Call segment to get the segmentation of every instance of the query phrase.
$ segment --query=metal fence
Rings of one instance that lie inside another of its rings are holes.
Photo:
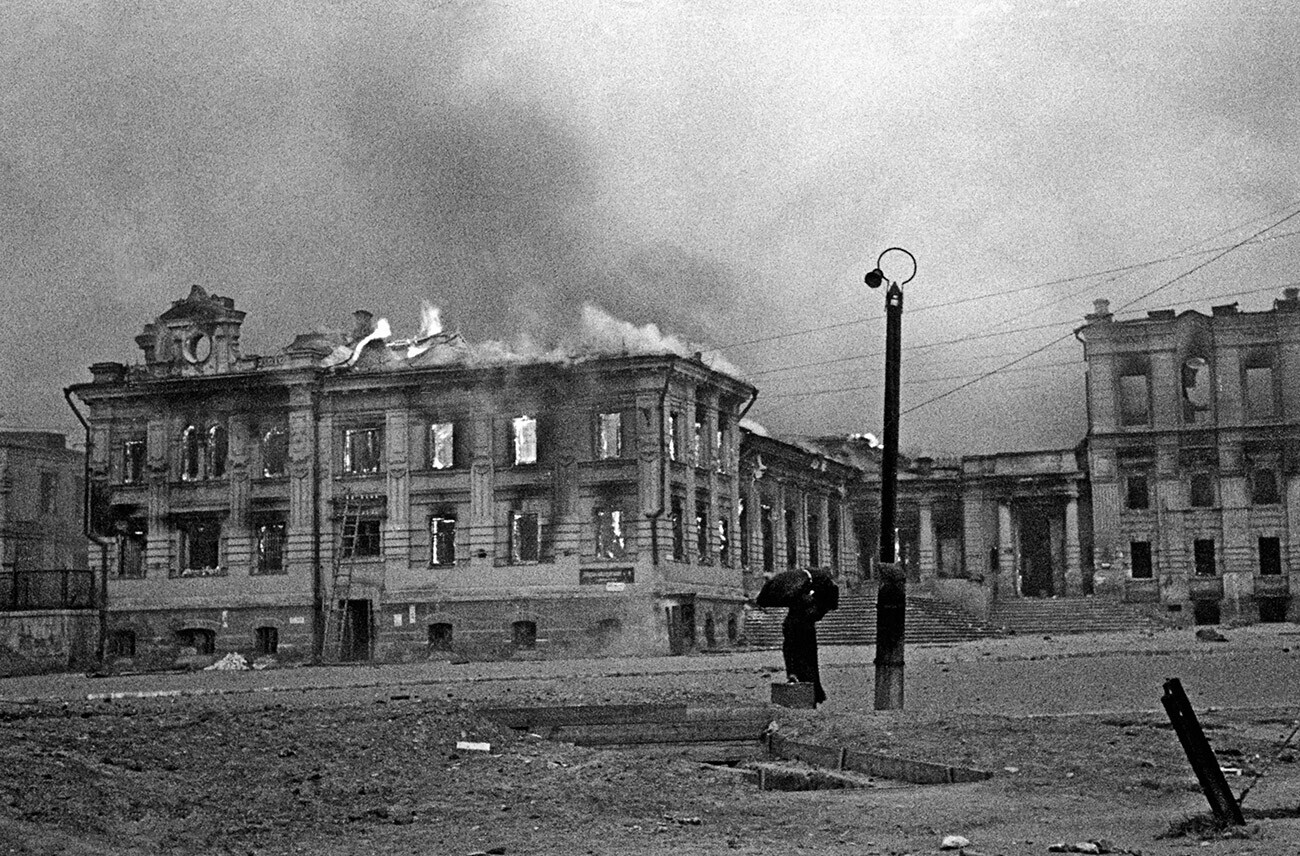
[[[64,609],[93,609],[96,605],[93,571],[87,570],[57,569],[53,570],[33,570],[0,572],[0,611],[14,611]]]

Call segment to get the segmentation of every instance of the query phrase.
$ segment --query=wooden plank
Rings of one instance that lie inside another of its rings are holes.
[[[567,725],[669,721],[685,719],[688,707],[682,704],[616,704],[612,705],[580,705],[570,706],[486,708],[478,711],[480,715],[511,728],[522,729],[536,729]]]
[[[749,719],[685,720],[677,722],[650,722],[611,723],[556,726],[549,735],[549,739],[585,745],[635,744],[740,741],[759,741],[767,723]]]
[[[1223,824],[1244,825],[1244,817],[1213,752],[1179,679],[1171,678],[1165,682],[1162,703],[1214,814]]]

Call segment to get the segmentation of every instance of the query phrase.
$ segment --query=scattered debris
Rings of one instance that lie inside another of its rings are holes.
[[[486,752],[491,752],[491,745],[487,742],[462,741],[457,741],[455,749],[460,750]]]
[[[943,838],[939,849],[946,850],[950,850],[966,848],[971,844],[970,840],[960,835],[948,835]]]
[[[1049,846],[1048,851],[1060,853],[1101,854],[1110,851],[1103,851],[1097,842],[1089,841],[1070,843],[1061,842]]]
[[[231,652],[220,659],[204,668],[205,671],[242,671],[249,670],[250,666],[247,661],[242,655],[235,652]]]
[[[1212,642],[1227,642],[1228,638],[1215,629],[1206,627],[1201,629],[1196,632],[1196,637],[1198,640]]]

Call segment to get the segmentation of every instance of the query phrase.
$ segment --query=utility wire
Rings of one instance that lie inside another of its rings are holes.
[[[812,395],[829,394],[880,388],[881,382],[836,388],[809,390],[796,392],[769,394],[763,396],[763,400],[807,397]],[[1022,367],[1008,370],[1008,372],[1023,372],[1043,370],[1065,367],[1080,367],[1080,362],[1076,359]],[[908,378],[909,386],[970,378],[980,373],[966,373],[915,379]]]
[[[1202,269],[1210,265],[1263,234],[1295,218],[1300,215],[1300,206],[1291,213],[1193,267],[1136,297],[1120,306],[1115,312],[1122,311],[1166,289]],[[1040,347],[949,390],[902,411],[902,416],[937,402],[1028,359],[1042,352],[1073,335],[1072,330]]]

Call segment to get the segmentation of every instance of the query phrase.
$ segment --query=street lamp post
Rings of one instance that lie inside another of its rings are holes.
[[[904,702],[905,574],[895,550],[896,532],[898,436],[900,417],[901,326],[903,307],[903,286],[916,275],[916,260],[908,250],[892,246],[879,255],[876,268],[866,275],[865,282],[871,289],[889,283],[886,293],[886,331],[883,442],[881,469],[880,569],[878,590],[875,667],[875,710],[901,710]],[[902,252],[912,261],[912,273],[900,283],[887,280],[881,268],[884,257],[891,252]]]

